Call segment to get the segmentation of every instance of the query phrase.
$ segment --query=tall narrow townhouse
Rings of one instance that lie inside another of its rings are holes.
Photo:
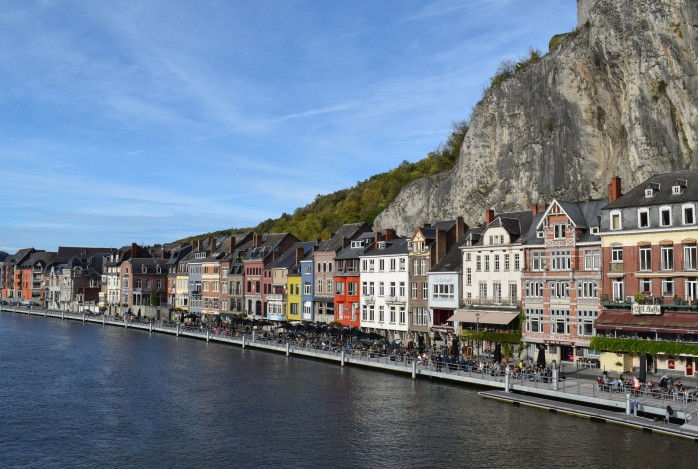
[[[219,315],[221,306],[220,302],[221,286],[220,282],[221,272],[221,261],[225,256],[225,252],[221,250],[215,237],[209,237],[207,241],[206,256],[201,263],[202,306],[201,313],[203,318],[209,322]]]
[[[449,248],[455,244],[456,240],[462,236],[467,228],[461,216],[454,220],[437,222],[433,227],[428,224],[416,228],[412,235],[409,245],[408,265],[410,278],[409,285],[410,309],[408,316],[408,328],[410,336],[424,343],[430,335],[431,315],[429,308],[429,279],[428,274],[432,267],[445,256]]]
[[[594,321],[599,315],[601,283],[599,220],[602,207],[608,204],[608,198],[598,200],[587,200],[579,202],[553,200],[546,209],[544,205],[533,205],[534,221],[525,250],[524,289],[523,308],[526,319],[522,334],[529,358],[536,359],[539,350],[544,348],[548,361],[574,362],[579,358],[592,356],[596,353],[589,349],[589,342],[594,333]]]
[[[371,228],[365,223],[343,224],[337,232],[332,234],[328,240],[321,241],[314,255],[315,264],[314,269],[314,316],[317,321],[328,322],[335,321],[334,296],[334,285],[335,259],[336,253],[349,245],[351,240],[356,239],[361,233],[370,232]]]
[[[335,289],[334,303],[335,321],[347,327],[360,327],[361,321],[360,316],[361,312],[360,303],[361,293],[359,289],[361,284],[360,273],[360,255],[372,246],[376,235],[372,232],[364,232],[355,239],[350,241],[349,245],[336,253],[335,260],[335,273],[334,277]],[[367,283],[360,288],[367,290]]]
[[[166,294],[167,300],[166,304],[169,310],[178,306],[178,282],[179,266],[187,255],[192,251],[192,244],[185,244],[183,245],[174,245],[169,247],[169,251],[166,257],[167,274]],[[169,319],[173,319],[172,315]]]
[[[4,278],[5,280],[5,269],[6,271],[5,262],[9,255],[7,252],[1,251],[0,252],[0,298],[4,298],[2,296],[2,291],[4,291],[5,287]]]
[[[504,331],[513,330],[518,327],[517,320],[521,304],[521,281],[524,262],[524,246],[527,240],[533,217],[531,211],[501,213],[496,217],[493,210],[487,210],[485,223],[479,240],[471,245],[462,245],[464,275],[463,276],[464,307],[459,309],[452,321],[460,323],[459,327],[475,330]],[[490,344],[476,344],[488,348]]]
[[[316,246],[312,253],[309,253],[301,262],[301,280],[301,320],[311,322],[315,320],[313,304],[314,304],[314,276],[315,254]]]
[[[252,233],[249,233],[244,236],[231,253],[227,279],[229,295],[229,313],[237,315],[245,312],[245,294],[244,287],[245,283],[244,272],[244,261],[248,253],[253,248]]]
[[[610,184],[609,203],[601,212],[601,236],[603,272],[602,311],[595,324],[597,335],[615,339],[643,339],[654,342],[651,350],[641,353],[629,351],[621,342],[619,349],[622,353],[601,353],[601,365],[616,370],[615,363],[621,363],[623,369],[638,368],[642,376],[648,370],[693,376],[697,359],[691,354],[676,352],[676,343],[698,343],[698,222],[696,215],[698,200],[698,170],[687,170],[654,175],[622,196],[620,178],[614,178]]]
[[[271,290],[272,281],[271,276],[271,271],[266,270],[267,266],[274,262],[281,254],[299,240],[289,233],[264,234],[254,233],[252,238],[253,242],[252,249],[248,252],[247,257],[244,261],[245,283],[245,298],[247,314],[257,318],[267,317],[267,295]]]
[[[474,228],[468,228],[455,244],[449,249],[445,256],[430,269],[428,273],[429,290],[428,309],[430,314],[429,323],[430,334],[427,338],[427,343],[431,342],[437,333],[441,335],[459,334],[461,330],[454,328],[453,317],[459,308],[464,306],[462,290],[463,280],[463,256],[461,248],[478,242],[482,230],[479,226]],[[461,324],[456,321],[456,325]]]
[[[267,313],[266,318],[272,321],[284,321],[288,320],[289,302],[289,296],[296,298],[294,316],[299,316],[298,310],[300,294],[300,288],[299,281],[292,284],[293,291],[289,291],[289,272],[292,267],[299,267],[300,263],[307,253],[311,251],[315,245],[315,242],[296,242],[280,255],[263,270],[269,274],[263,276],[271,280],[266,291]]]
[[[407,313],[409,306],[409,299],[407,293],[407,287],[409,280],[409,274],[407,266],[408,252],[408,239],[395,237],[395,232],[387,228],[382,236],[377,233],[373,248],[360,255],[361,265],[360,280],[368,285],[368,295],[361,295],[362,312],[361,327],[381,334],[388,338],[396,340],[408,340],[408,328]],[[371,291],[375,291],[375,295],[370,295]]]

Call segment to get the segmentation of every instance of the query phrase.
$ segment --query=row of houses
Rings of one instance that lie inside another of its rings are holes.
[[[554,199],[524,211],[500,213],[488,210],[479,224],[470,228],[461,218],[417,226],[409,237],[400,237],[391,229],[375,232],[365,223],[346,224],[326,240],[302,241],[287,233],[266,234],[254,233],[202,240],[186,245],[170,245],[150,251],[135,244],[120,249],[60,247],[56,253],[23,249],[12,255],[0,254],[0,279],[4,299],[35,299],[51,309],[72,309],[93,305],[112,314],[126,309],[152,316],[179,312],[208,321],[240,315],[277,321],[336,321],[344,325],[377,332],[396,340],[425,342],[464,331],[520,333],[523,350],[530,357],[543,348],[549,359],[579,363],[599,358],[610,368],[628,369],[646,358],[631,354],[602,354],[590,346],[592,337],[633,338],[662,342],[696,343],[698,331],[698,267],[696,205],[698,201],[698,171],[691,170],[655,175],[623,195],[619,177],[611,179],[607,198],[570,201]],[[694,363],[691,354],[649,356],[652,369],[673,369],[692,375]]]

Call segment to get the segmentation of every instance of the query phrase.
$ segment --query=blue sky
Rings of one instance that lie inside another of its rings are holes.
[[[353,0],[177,0],[100,1],[76,0],[4,0],[0,5],[0,159],[0,249],[11,253],[25,246],[54,251],[58,246],[122,246],[132,243],[153,244],[226,228],[252,226],[311,202],[315,196],[345,188],[405,161],[418,161],[448,137],[453,122],[467,119],[501,60],[522,57],[532,45],[545,53],[551,36],[576,27],[576,0],[475,0],[471,1]]]

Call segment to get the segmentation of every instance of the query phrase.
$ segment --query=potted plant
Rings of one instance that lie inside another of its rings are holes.
[[[635,302],[640,303],[644,300],[645,296],[642,292],[637,292],[634,294],[634,298]]]

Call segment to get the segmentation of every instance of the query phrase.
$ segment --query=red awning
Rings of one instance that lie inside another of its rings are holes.
[[[595,328],[605,330],[619,330],[642,331],[668,333],[694,333],[698,334],[698,313],[688,313],[666,312],[660,315],[634,315],[628,310],[621,311],[603,311],[599,316],[595,322]]]

